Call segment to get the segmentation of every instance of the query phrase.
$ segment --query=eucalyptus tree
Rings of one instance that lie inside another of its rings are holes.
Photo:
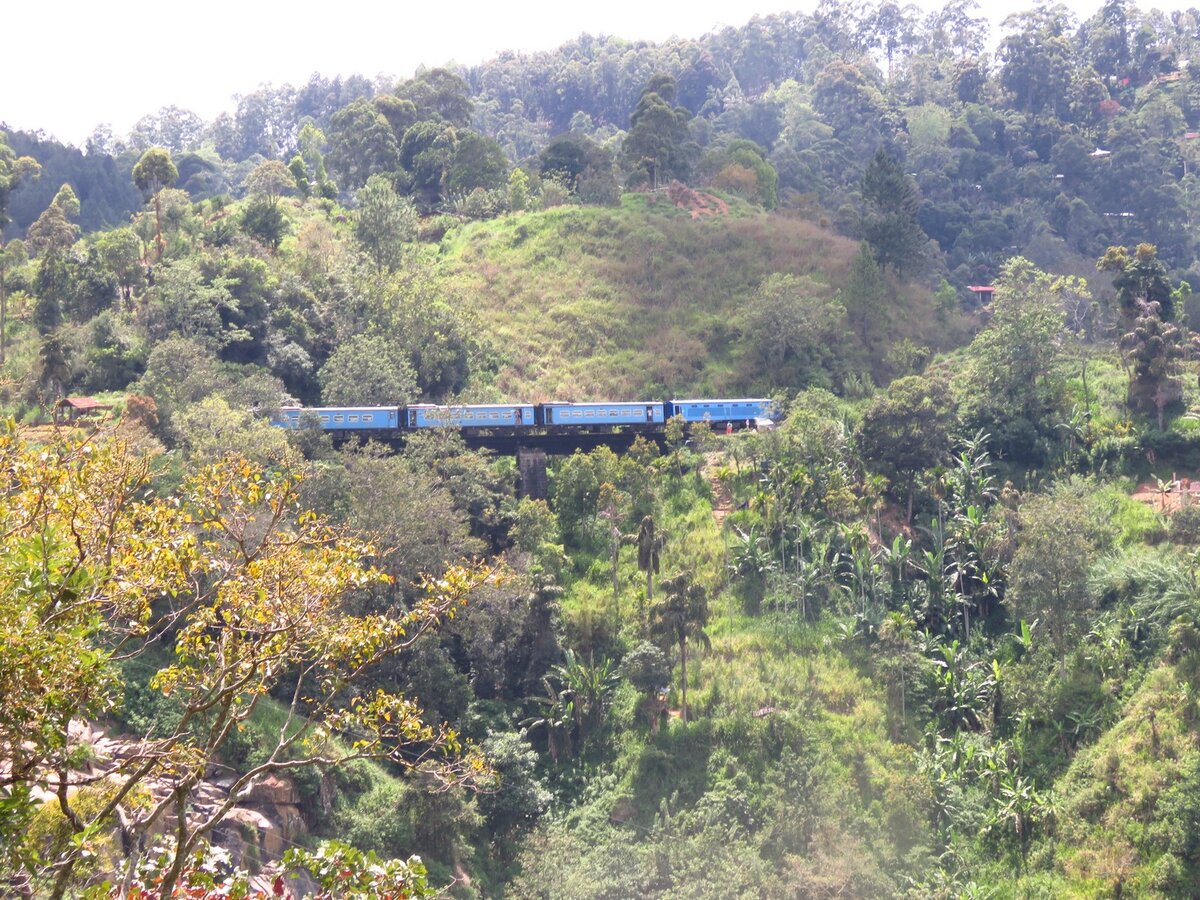
[[[7,253],[3,233],[10,222],[8,210],[11,193],[21,185],[37,178],[41,169],[40,164],[30,156],[17,157],[7,142],[5,133],[0,130],[0,365],[5,362],[7,318],[7,294],[5,280],[6,272],[10,265],[19,260],[21,253]]]
[[[132,174],[134,182],[148,200],[152,199],[155,206],[156,234],[156,260],[161,260],[165,248],[162,233],[161,191],[174,185],[178,178],[178,171],[168,150],[155,147],[145,151],[134,168]]]

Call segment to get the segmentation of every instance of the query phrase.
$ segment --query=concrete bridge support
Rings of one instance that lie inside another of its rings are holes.
[[[548,478],[545,451],[540,449],[518,448],[517,453],[517,459],[520,479],[519,486],[520,496],[532,499],[548,500]]]

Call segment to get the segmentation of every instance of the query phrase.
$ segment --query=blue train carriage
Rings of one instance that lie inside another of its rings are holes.
[[[758,398],[756,399],[717,399],[671,400],[666,405],[669,417],[680,416],[689,424],[704,422],[723,425],[728,423],[737,428],[749,427],[754,428],[769,428],[773,426],[776,413],[773,400]]]
[[[648,430],[657,430],[665,423],[664,404],[660,401],[643,401],[639,402],[621,402],[541,403],[542,424],[549,427],[594,428],[609,426],[619,426],[623,427],[638,426]]]
[[[411,429],[426,429],[444,427],[483,429],[511,429],[531,427],[537,423],[534,404],[517,403],[513,404],[478,404],[454,405],[411,404],[405,408],[405,427]]]
[[[300,429],[308,416],[315,416],[323,431],[333,432],[386,431],[399,429],[400,425],[400,407],[338,407],[322,408],[284,407],[271,417],[271,424],[288,429]]]

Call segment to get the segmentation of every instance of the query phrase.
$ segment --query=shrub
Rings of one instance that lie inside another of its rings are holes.
[[[1171,517],[1169,528],[1170,539],[1175,543],[1194,544],[1200,541],[1200,505],[1190,505],[1178,509]]]

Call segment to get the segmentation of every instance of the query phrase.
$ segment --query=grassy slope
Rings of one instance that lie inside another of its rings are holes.
[[[736,207],[730,216],[696,218],[645,195],[627,195],[620,209],[567,207],[470,224],[449,234],[441,245],[440,272],[469,299],[504,360],[495,386],[501,396],[536,400],[739,393],[752,387],[737,371],[738,314],[761,281],[773,272],[806,275],[836,290],[844,285],[857,245],[814,224]],[[937,347],[962,338],[960,329],[937,322],[930,292],[907,284],[889,284],[893,309],[889,334]]]
[[[1175,635],[1164,662],[1152,671],[1127,703],[1118,722],[1091,747],[1079,754],[1056,787],[1062,803],[1058,829],[1058,861],[1073,896],[1195,896],[1200,889],[1200,868],[1196,860],[1197,841],[1200,837],[1200,750],[1197,746],[1197,690],[1200,655],[1196,648],[1198,635],[1187,627]]]
[[[627,685],[614,704],[608,735],[612,751],[580,765],[586,789],[568,779],[563,806],[525,843],[524,871],[518,873],[508,896],[594,897],[598,896],[753,897],[774,889],[781,895],[886,896],[897,890],[910,870],[909,854],[928,845],[927,789],[911,747],[890,740],[884,689],[865,675],[845,651],[834,617],[814,624],[745,615],[725,582],[722,534],[714,520],[706,482],[689,473],[674,482],[660,515],[660,526],[672,537],[664,551],[662,574],[689,569],[709,590],[709,651],[690,644],[688,701],[694,720],[685,726],[675,714],[653,734]],[[641,579],[631,547],[621,551],[622,600],[613,604],[606,562],[568,582],[562,606],[569,636],[585,641],[598,620],[614,623],[629,644],[635,643]],[[679,710],[678,665],[671,682],[670,706]]]

